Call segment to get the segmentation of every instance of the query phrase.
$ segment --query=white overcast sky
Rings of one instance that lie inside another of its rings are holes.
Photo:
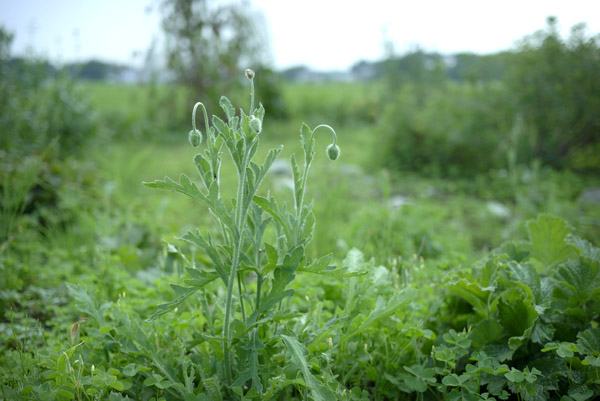
[[[306,65],[320,70],[345,69],[361,59],[376,60],[384,56],[384,38],[391,40],[399,54],[419,46],[425,50],[446,53],[469,51],[477,53],[489,53],[513,48],[517,40],[544,27],[546,16],[555,15],[565,35],[575,23],[586,22],[590,33],[600,33],[600,0],[538,1],[519,0],[489,1],[372,0],[366,1],[338,0],[253,0],[253,7],[262,11],[267,30],[271,37],[272,65],[278,69],[298,65]],[[158,9],[159,0],[0,0],[0,23],[17,35],[12,47],[14,53],[21,53],[30,47],[37,53],[59,62],[97,58],[108,61],[140,64],[141,57],[134,58],[135,53],[144,54],[154,37],[160,40],[160,15]]]

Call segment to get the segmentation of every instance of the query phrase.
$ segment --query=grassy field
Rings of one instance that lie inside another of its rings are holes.
[[[84,83],[84,88],[101,118],[111,130],[111,141],[49,167],[48,177],[58,181],[55,202],[38,214],[27,213],[19,219],[19,230],[2,246],[0,307],[2,399],[154,400],[265,399],[363,400],[372,399],[542,399],[547,394],[569,394],[570,399],[590,399],[600,394],[598,350],[588,345],[598,340],[598,249],[591,245],[600,241],[600,205],[581,198],[584,190],[600,186],[600,179],[546,168],[534,163],[451,180],[386,169],[379,164],[382,128],[378,117],[381,87],[359,84],[286,85],[282,94],[291,114],[287,120],[271,121],[266,113],[255,160],[262,160],[268,149],[283,144],[285,149],[258,192],[293,204],[289,156],[301,154],[300,123],[333,125],[337,133],[342,156],[333,163],[324,154],[330,139],[325,131],[316,133],[316,156],[307,189],[309,198],[314,198],[315,230],[305,254],[312,260],[332,253],[331,265],[340,267],[339,275],[300,273],[289,284],[295,295],[280,299],[256,326],[245,327],[245,313],[235,309],[234,385],[221,382],[223,357],[221,332],[226,305],[222,283],[214,282],[152,323],[144,323],[156,310],[156,305],[173,301],[179,294],[169,284],[188,285],[186,267],[211,268],[207,254],[179,238],[195,226],[219,239],[220,232],[207,208],[187,196],[143,187],[142,182],[187,174],[198,182],[193,156],[198,152],[187,144],[191,107],[183,106],[186,90]],[[223,200],[228,203],[236,194],[237,172],[226,151],[221,173]],[[260,292],[254,273],[247,273],[244,288],[251,294]],[[43,213],[64,216],[56,223],[40,224]],[[278,273],[273,273],[269,296],[276,297]],[[238,300],[251,311],[254,299]]]

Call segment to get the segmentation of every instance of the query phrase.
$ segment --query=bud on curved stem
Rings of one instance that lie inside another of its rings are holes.
[[[327,129],[332,133],[333,137],[333,143],[328,146],[326,150],[327,157],[331,160],[336,160],[339,156],[341,152],[339,147],[336,145],[337,137],[335,130],[330,126],[325,124],[321,124],[316,127],[312,130],[312,134],[313,136],[317,129],[322,127]]]

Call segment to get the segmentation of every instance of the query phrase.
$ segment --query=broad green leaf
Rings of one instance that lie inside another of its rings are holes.
[[[68,400],[75,399],[75,395],[71,391],[64,389],[60,389],[56,391],[56,395],[60,398],[58,399],[66,399]]]
[[[599,291],[600,285],[600,268],[598,263],[589,259],[580,258],[580,259],[570,261],[560,266],[554,278],[558,282],[554,294],[555,298],[561,299],[567,302],[569,306],[582,309],[583,316],[585,316],[583,309],[584,304],[593,299],[600,302],[600,295]]]
[[[575,252],[574,247],[566,241],[567,237],[572,231],[572,227],[562,219],[548,215],[541,215],[534,221],[530,221],[528,225],[529,239],[531,243],[531,252],[533,257],[542,263],[545,268],[549,268],[574,256]]]
[[[531,334],[531,340],[536,343],[540,344],[544,344],[552,340],[554,335],[555,329],[551,324],[543,322],[540,318],[538,318]]]
[[[316,378],[311,372],[307,361],[305,357],[306,352],[306,348],[294,338],[283,334],[281,336],[287,347],[291,365],[301,372],[307,387],[310,391],[312,396],[315,401],[335,401],[337,396],[323,383]]]
[[[138,371],[136,364],[132,363],[130,363],[123,368],[123,375],[130,377],[132,377],[136,375]]]
[[[522,382],[525,380],[525,376],[522,372],[518,370],[513,367],[510,372],[505,373],[504,376],[510,381],[517,384]]]
[[[472,305],[474,311],[482,317],[487,317],[489,314],[488,306],[496,288],[495,286],[482,286],[478,283],[472,282],[465,278],[461,278],[450,281],[445,285],[451,294],[459,296]]]
[[[399,384],[397,380],[392,381],[392,376],[386,373],[386,378],[391,381],[404,391],[407,392],[411,392],[415,391],[421,393],[427,391],[428,385],[424,380],[418,377],[408,375],[400,373],[398,376],[403,381]]]
[[[421,365],[417,364],[409,367],[404,367],[405,370],[412,374],[417,378],[427,385],[436,383],[435,372],[433,368],[426,368]]]
[[[533,300],[528,298],[522,290],[516,288],[512,288],[504,292],[498,303],[499,320],[502,326],[509,336],[522,336],[527,330],[531,330],[534,323],[538,315],[534,307]]]
[[[567,242],[576,248],[580,252],[582,256],[596,261],[600,261],[600,248],[595,247],[593,244],[586,240],[572,234],[567,235]]]
[[[583,354],[588,355],[600,356],[600,327],[594,327],[581,332],[577,334],[577,347],[579,351]]]
[[[542,291],[540,277],[534,267],[527,263],[520,264],[515,262],[509,262],[508,267],[508,271],[512,280],[519,286],[525,286],[529,288],[533,294],[537,303],[541,303],[546,300],[542,300]]]
[[[460,386],[461,383],[458,376],[455,373],[442,377],[442,384],[453,387]]]
[[[479,349],[486,344],[495,342],[503,336],[504,332],[499,322],[495,319],[485,319],[476,324],[468,336],[471,338],[473,346]]]
[[[594,398],[595,391],[590,388],[586,385],[580,385],[578,386],[573,386],[569,389],[568,393],[571,398],[576,401],[584,401]]]

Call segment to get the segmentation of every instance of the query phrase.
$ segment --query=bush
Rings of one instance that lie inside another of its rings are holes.
[[[393,101],[385,108],[380,126],[381,133],[383,137],[383,146],[376,148],[377,158],[396,170],[417,170],[429,174],[446,176],[472,174],[491,168],[505,167],[506,157],[500,148],[509,146],[509,135],[513,120],[511,111],[507,104],[508,94],[503,85],[493,84],[448,84],[441,88],[431,88],[425,91],[415,86],[404,86]]]
[[[524,40],[519,52],[517,53],[507,80],[517,108],[535,130],[535,157],[539,158],[546,164],[559,168],[600,169],[600,160],[592,149],[597,149],[600,145],[600,58],[600,35],[587,37],[584,24],[577,25],[572,28],[570,37],[566,40],[559,36],[557,19],[550,17],[546,29],[538,32]]]
[[[58,152],[66,154],[75,152],[91,139],[96,137],[100,129],[99,123],[94,113],[90,111],[90,104],[84,93],[74,82],[62,77],[56,77],[48,63],[34,59],[11,59],[8,50],[13,37],[2,30],[0,36],[2,51],[0,58],[0,129],[3,134],[0,138],[0,148],[16,156],[42,152],[52,145]]]
[[[386,145],[377,149],[377,161],[398,170],[417,170],[424,173],[444,176],[467,175],[500,168],[514,169],[517,164],[530,165],[535,159],[550,167],[594,171],[600,169],[600,160],[597,156],[600,145],[600,62],[600,36],[587,36],[584,24],[573,27],[570,37],[565,40],[558,35],[556,18],[548,18],[548,28],[526,38],[516,52],[499,54],[478,64],[471,60],[468,82],[456,83],[450,79],[459,79],[462,75],[456,75],[456,66],[446,65],[446,81],[440,76],[438,62],[434,70],[422,60],[411,70],[397,68],[386,77],[390,82],[382,100],[386,105],[380,127]],[[495,81],[488,78],[491,70],[502,72]],[[464,64],[464,56],[457,55],[454,62]]]

